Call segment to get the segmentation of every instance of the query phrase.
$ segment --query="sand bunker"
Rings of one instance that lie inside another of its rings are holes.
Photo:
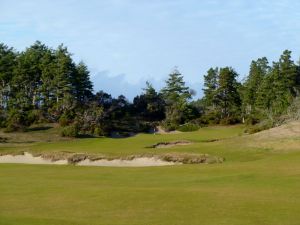
[[[121,159],[107,160],[104,159],[100,160],[92,161],[88,159],[86,159],[76,164],[76,165],[81,166],[98,166],[125,167],[144,167],[161,166],[165,166],[178,164],[180,163],[168,162],[164,161],[159,159],[143,157],[144,158],[135,158],[131,160],[119,160]]]
[[[53,161],[42,158],[41,156],[35,157],[32,154],[25,152],[24,155],[4,155],[0,156],[0,163],[8,163],[27,164],[49,164],[64,165],[68,164],[68,161],[66,160],[61,160]]]
[[[169,148],[177,146],[183,146],[192,144],[192,142],[188,141],[175,141],[173,142],[161,142],[151,146],[148,147],[151,148]]]
[[[126,160],[118,159],[110,160],[104,159],[92,161],[88,159],[83,160],[76,163],[75,165],[82,166],[96,166],[119,167],[139,167],[166,166],[178,164],[180,163],[169,162],[154,158],[143,157],[141,158],[135,158],[131,160]],[[68,160],[59,160],[55,161],[48,159],[42,158],[41,156],[35,157],[32,154],[25,152],[24,155],[6,155],[0,156],[0,163],[6,163],[29,164],[43,164],[50,165],[48,164],[59,165],[69,165]]]

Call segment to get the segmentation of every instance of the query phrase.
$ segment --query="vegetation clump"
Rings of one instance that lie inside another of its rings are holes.
[[[220,163],[224,162],[225,159],[220,157],[211,156],[207,154],[182,154],[176,153],[178,154],[173,153],[170,153],[162,155],[161,154],[160,158],[165,161],[181,163],[186,164],[198,164],[205,163],[209,164],[216,163]]]
[[[175,141],[171,142],[160,142],[156,144],[152,145],[146,148],[165,148],[177,146],[188,145],[192,144],[192,142],[188,141]]]
[[[79,136],[79,130],[78,126],[74,125],[69,125],[71,126],[67,126],[62,129],[61,133],[62,137],[74,137],[74,138]]]
[[[200,129],[200,126],[196,124],[190,123],[185,123],[187,124],[180,125],[177,130],[183,132],[189,132],[196,131]]]

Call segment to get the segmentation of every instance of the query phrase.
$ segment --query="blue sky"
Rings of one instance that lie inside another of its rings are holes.
[[[294,0],[200,0],[88,0],[0,0],[0,41],[19,50],[31,45],[35,40],[39,40],[53,48],[63,42],[74,55],[76,61],[82,60],[89,66],[96,90],[102,89],[116,96],[122,93],[131,98],[140,92],[146,81],[150,79],[156,88],[162,87],[165,79],[174,66],[178,67],[185,77],[186,82],[201,95],[203,75],[211,66],[233,66],[240,75],[241,80],[247,73],[251,60],[265,55],[271,61],[276,60],[284,49],[291,49],[294,54],[294,59],[298,61],[300,49],[300,1]]]

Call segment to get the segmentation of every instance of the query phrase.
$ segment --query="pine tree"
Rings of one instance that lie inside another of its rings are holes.
[[[205,74],[204,77],[204,89],[203,87],[204,95],[204,102],[206,106],[207,107],[211,107],[214,109],[217,103],[216,93],[218,88],[218,83],[219,69],[217,68],[210,68],[207,72],[206,76]]]
[[[14,48],[10,48],[2,43],[0,43],[0,109],[3,108],[7,108],[10,92],[10,83],[13,77],[13,72],[16,64],[16,60],[17,54],[13,49]]]
[[[45,45],[38,41],[21,53],[17,59],[17,64],[15,70],[14,78],[12,81],[12,88],[14,95],[13,106],[21,108],[37,108],[39,103],[40,94],[39,92],[41,85],[42,68],[41,63],[42,59],[48,50],[48,49]]]
[[[251,62],[249,74],[246,81],[244,85],[243,98],[243,107],[246,114],[247,115],[251,114],[256,111],[255,110],[255,106],[257,103],[257,99],[259,94],[258,90],[260,90],[260,86],[262,85],[264,79],[269,72],[270,69],[268,65],[268,61],[267,58],[263,57],[264,58],[259,58],[258,60],[254,61]]]
[[[87,66],[81,61],[76,67],[76,72],[74,78],[72,79],[72,83],[77,101],[81,104],[85,102],[91,97],[93,89],[93,87],[92,83],[90,79],[90,75]]]
[[[297,67],[294,62],[291,58],[291,54],[292,52],[288,50],[285,50],[282,54],[279,61],[279,68],[281,75],[282,76],[283,76],[282,82],[284,82],[285,83],[286,91],[288,91],[294,96],[298,95],[299,87],[297,87]]]
[[[152,84],[147,81],[146,83],[146,87],[143,89],[143,93],[140,95],[135,97],[133,101],[133,105],[135,113],[139,117],[147,121],[161,121],[163,118],[164,120],[165,103],[162,98],[162,95],[156,92],[156,91],[152,85]]]
[[[181,73],[176,69],[174,69],[174,70],[170,75],[169,73],[169,77],[166,81],[166,85],[161,91],[168,105],[169,104],[173,104],[178,103],[178,101],[185,103],[192,97],[191,92],[189,88],[185,86],[185,82],[183,81],[183,77]]]
[[[218,101],[218,109],[220,110],[222,119],[231,119],[231,117],[238,117],[239,109],[240,111],[241,101],[240,96],[238,90],[239,84],[236,79],[238,75],[233,69],[229,67],[225,67],[220,69],[219,77],[219,81],[217,93]]]
[[[259,89],[258,99],[256,104],[261,111],[265,111],[265,113],[276,116],[278,116],[285,112],[288,107],[296,96],[298,95],[299,89],[297,82],[298,76],[297,67],[291,58],[291,51],[285,50],[281,56],[278,62],[273,62],[273,65],[268,74],[263,81],[261,86]]]
[[[75,102],[75,98],[73,94],[74,92],[74,87],[72,84],[74,83],[74,79],[76,79],[76,67],[71,57],[71,55],[68,51],[66,47],[65,47],[61,44],[55,52],[55,74],[53,82],[55,82],[52,84],[56,87],[55,94],[57,110],[67,110],[73,107],[74,107]]]
[[[186,111],[188,104],[188,100],[190,100],[192,96],[192,93],[189,87],[185,86],[185,82],[183,81],[183,77],[181,73],[176,69],[169,75],[169,77],[166,81],[166,85],[162,90],[161,92],[163,96],[166,103],[166,115],[165,128],[169,127],[170,129],[174,129],[179,125],[184,122],[184,112]]]

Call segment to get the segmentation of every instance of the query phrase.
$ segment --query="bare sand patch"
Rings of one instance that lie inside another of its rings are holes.
[[[140,158],[134,158],[131,160],[119,159],[107,160],[109,159],[91,160],[86,158],[73,164],[80,166],[99,166],[122,167],[139,167],[168,166],[177,164],[181,164],[180,163],[165,161],[158,159],[154,157],[144,157]],[[0,156],[0,163],[27,164],[39,164],[52,165],[50,164],[57,165],[66,165],[70,164],[67,159],[55,160],[48,159],[41,156],[34,156],[31,154],[26,152],[22,155],[4,155]]]
[[[68,164],[68,161],[66,160],[58,160],[54,161],[47,159],[42,158],[44,157],[38,156],[36,157],[29,153],[26,152],[22,155],[4,155],[0,156],[0,163],[7,163],[26,164],[51,164],[60,165],[64,165]]]
[[[124,160],[120,159],[108,160],[104,159],[93,161],[86,159],[76,164],[76,165],[81,166],[97,166],[126,167],[144,167],[163,166],[168,166],[178,164],[182,164],[180,163],[169,162],[154,158],[142,157],[144,158],[135,158],[131,160]]]

